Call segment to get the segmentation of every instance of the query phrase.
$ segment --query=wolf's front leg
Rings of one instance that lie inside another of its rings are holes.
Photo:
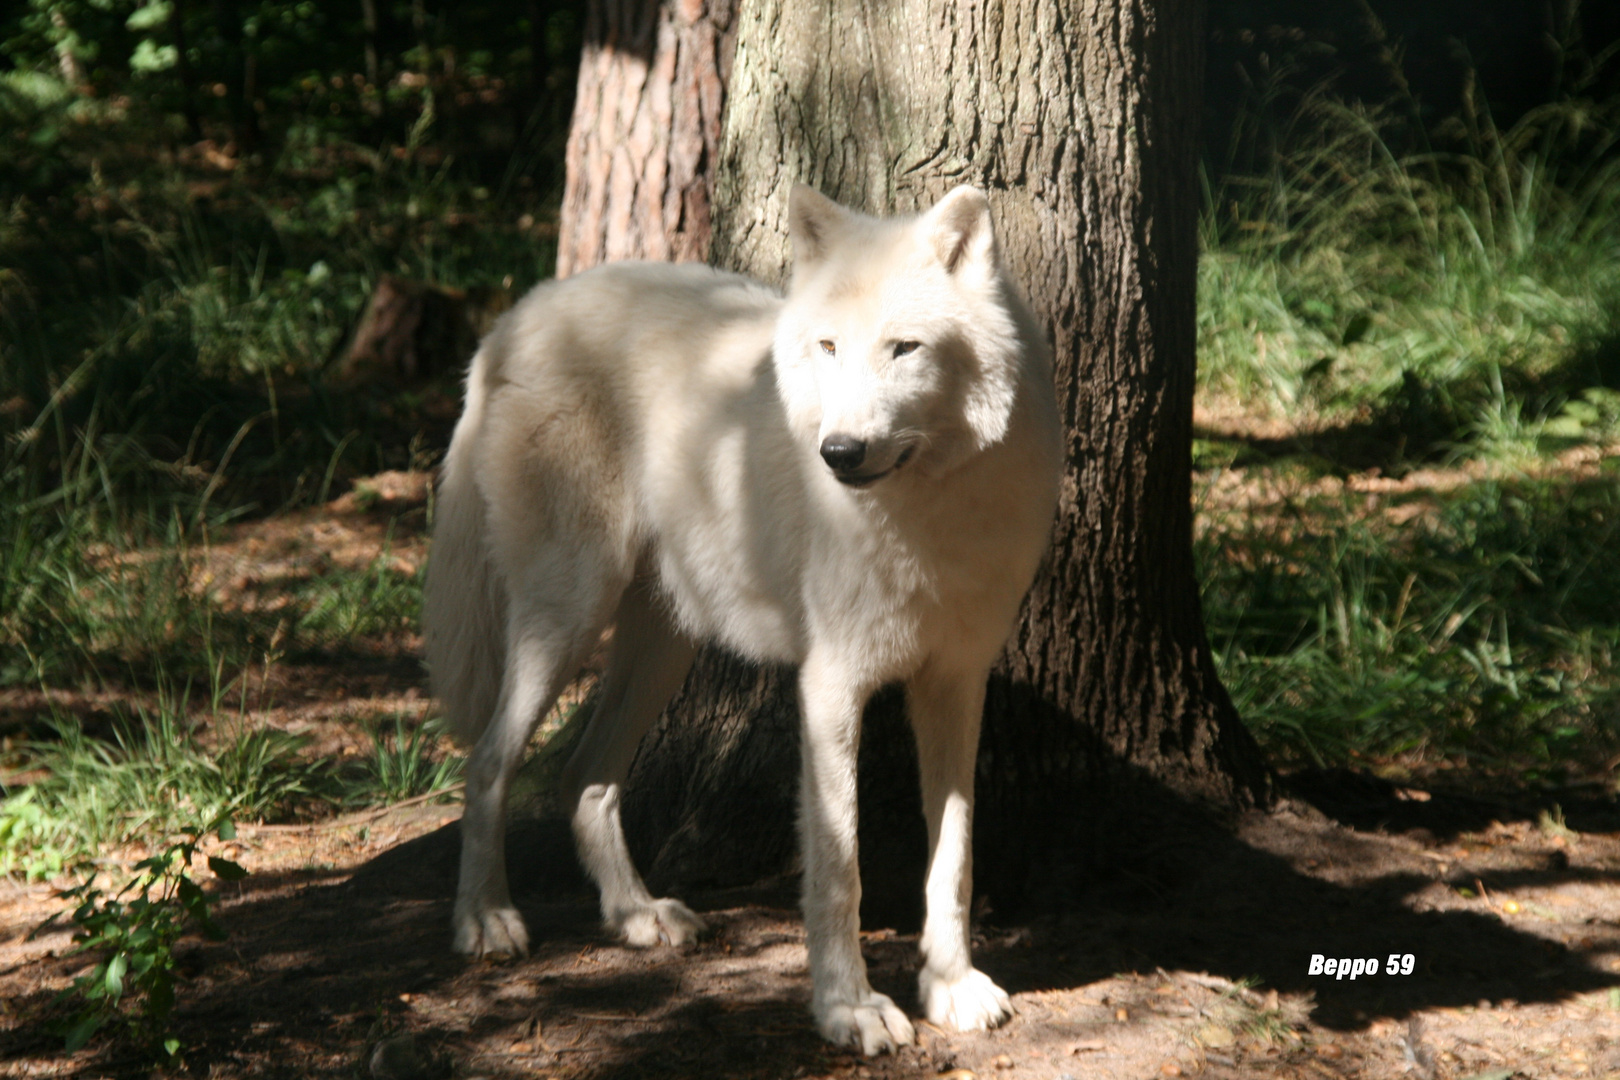
[[[867,1055],[893,1051],[915,1039],[912,1025],[890,998],[871,989],[859,944],[859,905],[861,893],[857,860],[857,756],[861,711],[867,691],[852,685],[847,673],[813,653],[801,670],[801,744],[800,830],[804,864],[803,899],[813,991],[812,1010],[822,1034],[835,1044],[857,1046]]]
[[[972,823],[975,762],[988,672],[973,665],[960,666],[931,662],[908,685],[908,709],[917,740],[924,811],[928,829],[930,854],[926,888],[926,918],[921,944],[924,965],[919,977],[919,994],[927,1018],[935,1024],[964,1031],[994,1028],[1010,1017],[1012,1010],[1007,993],[971,964],[969,920],[972,891]]]

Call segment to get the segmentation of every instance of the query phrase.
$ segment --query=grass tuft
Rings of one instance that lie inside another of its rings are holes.
[[[342,786],[345,800],[358,805],[385,805],[451,788],[459,782],[464,765],[463,757],[445,751],[441,745],[445,741],[442,722],[432,721],[411,727],[402,714],[394,714],[391,725],[379,722],[370,727],[371,754],[351,769]]]

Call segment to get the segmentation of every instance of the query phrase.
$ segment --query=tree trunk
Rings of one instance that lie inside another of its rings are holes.
[[[590,5],[566,157],[566,174],[556,275],[559,279],[605,261],[631,258],[699,262],[708,256],[714,169],[735,27],[735,0],[596,0]]]
[[[351,389],[368,386],[394,392],[406,388],[418,388],[452,373],[460,373],[480,338],[492,328],[496,318],[512,306],[512,295],[503,288],[456,289],[384,274],[379,279],[331,377],[331,384]]]
[[[1017,0],[957,6],[910,0],[874,5],[848,0],[761,0],[743,13],[716,186],[715,262],[778,282],[786,269],[786,193],[795,179],[873,214],[923,209],[959,182],[989,190],[1005,258],[1052,333],[1068,457],[1052,551],[989,691],[978,775],[977,876],[1000,910],[1071,896],[1080,873],[1143,851],[1144,831],[1162,827],[1168,811],[1231,811],[1268,798],[1268,771],[1218,679],[1204,631],[1193,565],[1190,460],[1194,376],[1199,134],[1203,46],[1203,0]],[[791,672],[756,669],[708,651],[639,757],[624,812],[638,859],[659,888],[743,880],[781,867],[792,846],[796,733]],[[906,921],[920,893],[923,847],[912,750],[896,692],[885,693],[868,710],[862,760],[862,859],[870,918]]]

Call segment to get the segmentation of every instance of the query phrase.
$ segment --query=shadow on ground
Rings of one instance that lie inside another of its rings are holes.
[[[715,923],[714,935],[690,949],[628,950],[604,938],[562,822],[534,819],[515,824],[508,841],[513,888],[536,939],[532,957],[504,964],[468,963],[450,955],[448,926],[459,846],[454,823],[389,851],[337,884],[330,875],[255,879],[221,911],[233,934],[225,944],[187,945],[178,1022],[194,1075],[355,1076],[368,1047],[397,1032],[412,1032],[430,1061],[420,1076],[456,1076],[780,1077],[836,1071],[854,1058],[819,1042],[806,1012],[808,988],[792,880],[690,897]],[[1229,832],[1184,815],[1173,840],[1143,866],[1175,866],[1170,874],[1126,866],[1082,890],[1064,910],[1035,915],[1019,926],[997,926],[994,913],[983,920],[979,964],[1014,994],[1083,987],[1123,972],[1201,971],[1289,994],[1315,995],[1310,1020],[1328,1030],[1358,1031],[1377,1020],[1480,1001],[1555,1002],[1620,982],[1592,962],[1620,942],[1620,923],[1582,950],[1513,926],[1483,905],[1413,911],[1416,894],[1452,896],[1465,887],[1620,885],[1613,857],[1501,851],[1439,862],[1434,850],[1474,830],[1534,820],[1535,805],[1439,795],[1413,802],[1406,791],[1368,777],[1303,773],[1279,811],[1249,816]],[[874,983],[915,1015],[915,940],[880,929],[865,942]],[[926,1048],[862,1065],[876,1076],[931,1076],[951,1066],[966,1037],[924,1031]],[[1412,953],[1414,974],[1342,980],[1306,974],[1312,953],[1357,959]],[[1620,829],[1612,800],[1596,799],[1571,811],[1568,819],[1596,832]],[[83,1064],[99,1075],[146,1075],[143,1067],[104,1054]],[[0,1058],[39,1051],[37,1032],[12,1038]],[[1016,1040],[1025,1017],[995,1038]],[[12,1002],[11,1007],[47,1009],[43,1002]]]

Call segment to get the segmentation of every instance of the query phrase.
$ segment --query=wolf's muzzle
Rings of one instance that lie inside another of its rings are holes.
[[[907,446],[890,467],[869,473],[861,473],[857,470],[865,462],[867,445],[864,441],[845,436],[833,435],[824,440],[820,449],[821,456],[832,470],[836,479],[845,486],[858,488],[867,486],[888,475],[903,466],[914,454],[915,446]]]

